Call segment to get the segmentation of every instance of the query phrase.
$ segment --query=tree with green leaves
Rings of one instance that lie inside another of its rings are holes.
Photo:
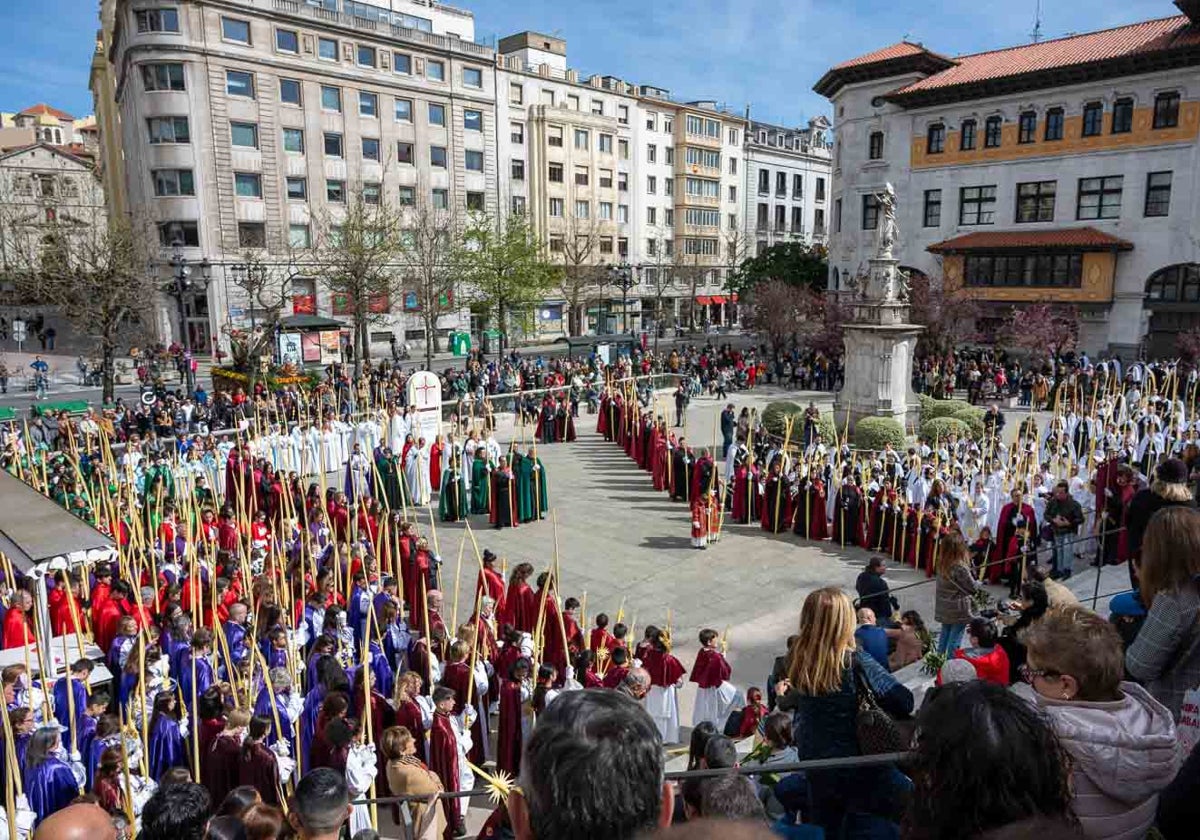
[[[461,281],[471,292],[480,308],[489,314],[494,314],[500,334],[499,353],[503,354],[509,320],[513,313],[527,312],[544,298],[558,283],[563,268],[548,261],[544,244],[533,228],[527,216],[520,214],[511,214],[499,228],[491,217],[480,214],[471,217],[465,229],[455,262]]]
[[[403,217],[399,208],[369,197],[359,188],[347,194],[345,208],[334,212],[326,210],[313,216],[313,245],[310,261],[334,296],[342,298],[351,315],[353,336],[355,377],[361,376],[363,360],[369,358],[370,339],[369,326],[386,317],[394,297],[401,288],[397,272],[404,253]]]
[[[827,248],[819,244],[808,245],[801,242],[787,242],[768,247],[755,256],[749,257],[740,262],[730,274],[727,285],[730,291],[737,293],[747,292],[760,283],[771,280],[778,280],[793,286],[806,288],[816,291],[823,291],[827,288],[829,272]]]

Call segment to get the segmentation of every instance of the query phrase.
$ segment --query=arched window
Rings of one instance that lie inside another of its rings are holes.
[[[1146,300],[1151,308],[1158,308],[1152,304],[1200,303],[1200,264],[1191,263],[1169,266],[1154,273],[1147,282],[1145,292]]]

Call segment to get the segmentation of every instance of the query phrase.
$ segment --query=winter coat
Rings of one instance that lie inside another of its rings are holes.
[[[1088,840],[1141,840],[1154,823],[1160,792],[1171,782],[1179,768],[1182,757],[1171,713],[1142,687],[1132,682],[1120,683],[1121,699],[1109,702],[1060,701],[1045,697],[1023,684],[1012,689],[1045,712],[1058,737],[1072,759],[1073,809]]]
[[[952,569],[949,578],[945,578],[940,575],[936,577],[934,619],[942,625],[968,623],[972,617],[971,604],[977,585],[968,568],[961,564]]]

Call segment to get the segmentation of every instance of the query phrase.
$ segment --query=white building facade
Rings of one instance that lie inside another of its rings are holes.
[[[777,244],[796,242],[808,245],[825,243],[828,234],[829,194],[832,183],[832,149],[828,135],[830,124],[826,117],[815,117],[803,128],[790,128],[754,121],[750,122],[746,135],[745,149],[744,216],[755,254]]]

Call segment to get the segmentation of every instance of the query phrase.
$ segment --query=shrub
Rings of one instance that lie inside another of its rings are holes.
[[[945,417],[950,417],[964,410],[973,408],[970,404],[961,400],[937,400],[921,395],[920,402],[921,408],[920,419],[922,427],[929,420]]]
[[[984,434],[984,426],[983,419],[985,413],[983,409],[974,406],[970,406],[960,410],[951,415],[952,419],[960,420],[968,426],[971,436],[977,439],[982,439]]]
[[[969,434],[970,428],[966,422],[952,417],[940,417],[924,422],[921,427],[921,434],[931,446],[940,441],[945,442],[952,433],[961,438]]]
[[[801,417],[806,407],[790,401],[776,401],[768,404],[762,411],[762,422],[768,433],[782,438],[786,432],[786,422],[789,417],[795,417],[795,425],[793,429],[793,436],[798,437],[802,432]]]
[[[858,421],[854,429],[854,446],[860,449],[876,451],[885,449],[885,443],[891,443],[894,448],[899,451],[903,450],[906,445],[906,438],[903,426],[900,422],[892,418],[882,417],[865,417]]]
[[[819,421],[818,427],[822,442],[827,446],[836,446],[840,440],[841,429],[838,428],[832,415],[828,414],[822,414]]]

